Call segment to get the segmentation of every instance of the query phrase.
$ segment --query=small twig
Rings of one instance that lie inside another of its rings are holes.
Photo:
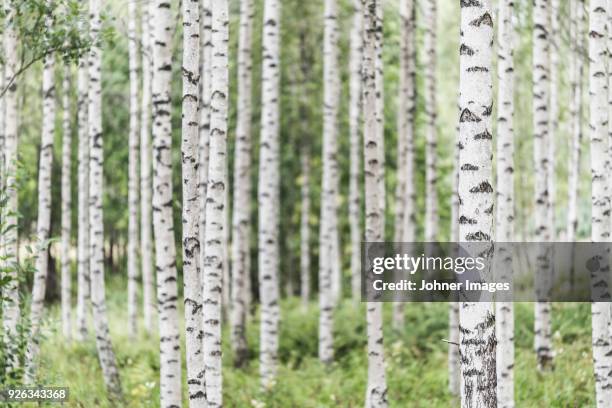
[[[440,340],[449,344],[453,344],[454,345],[459,346],[459,343],[454,342],[446,339],[442,339]]]

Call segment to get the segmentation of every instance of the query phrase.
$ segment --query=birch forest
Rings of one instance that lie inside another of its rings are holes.
[[[612,407],[612,335],[611,256],[612,210],[612,0],[0,0],[0,407],[26,406],[206,408],[221,407],[451,407],[474,408],[551,407]],[[408,299],[400,294],[387,301],[374,295],[368,243],[384,243],[400,255],[406,243],[422,244],[424,260],[438,243],[477,244],[482,255],[502,253],[478,279],[512,283],[518,268],[533,273],[533,301],[515,297]],[[567,268],[569,287],[584,277],[590,291],[581,297],[561,298],[553,290]],[[533,261],[513,262],[509,247],[524,244],[535,249]],[[580,276],[579,251],[568,246],[599,251],[589,256],[586,275]],[[65,389],[62,399],[40,391]]]

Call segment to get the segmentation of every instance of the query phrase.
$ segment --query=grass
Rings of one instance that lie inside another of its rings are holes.
[[[348,299],[341,304],[335,316],[335,362],[327,368],[317,361],[317,342],[318,312],[314,301],[306,312],[302,310],[297,299],[287,299],[282,304],[282,320],[279,355],[281,363],[275,388],[267,391],[260,390],[258,372],[258,319],[253,316],[247,331],[251,352],[248,368],[233,369],[227,324],[224,331],[224,402],[226,407],[363,407],[367,368],[364,305],[354,306]],[[533,308],[531,304],[516,304],[516,349],[515,384],[517,407],[594,407],[594,387],[590,348],[590,304],[555,304],[553,308],[553,327],[556,358],[554,371],[542,374],[537,372],[533,346]],[[389,388],[388,399],[392,407],[439,407],[458,406],[458,401],[447,392],[447,344],[440,340],[447,337],[447,304],[406,304],[406,328],[401,332],[393,331],[389,325],[385,325],[386,370]],[[40,384],[70,387],[69,407],[109,407],[97,358],[93,336],[85,343],[67,342],[60,333],[59,310],[50,309],[45,327],[40,372]],[[159,407],[159,383],[158,336],[146,336],[141,329],[139,339],[132,341],[126,335],[126,297],[120,280],[113,279],[107,287],[109,316],[114,346],[120,367],[127,407]],[[389,321],[391,307],[385,305],[385,318]],[[184,407],[189,402],[184,397]]]

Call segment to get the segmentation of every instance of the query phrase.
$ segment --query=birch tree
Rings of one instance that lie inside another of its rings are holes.
[[[93,43],[89,53],[89,70],[88,125],[90,158],[89,173],[89,227],[91,287],[91,299],[97,350],[106,386],[111,398],[117,400],[122,400],[122,393],[117,363],[110,336],[106,309],[104,271],[104,230],[102,201],[103,187],[103,138],[102,119],[101,64],[102,56],[99,42],[101,26],[100,0],[90,0],[90,35]]]
[[[492,172],[492,122],[493,90],[492,86],[493,30],[492,8],[489,0],[478,2],[461,2],[460,68],[460,125],[459,224],[460,242],[492,242],[494,192],[491,184]],[[495,407],[497,402],[496,391],[496,351],[494,306],[491,302],[468,302],[463,298],[460,311],[460,348],[462,365],[461,402],[463,407]]]
[[[279,167],[279,130],[280,122],[279,99],[280,63],[280,2],[276,0],[264,0],[263,29],[262,45],[261,118],[258,199],[258,269],[261,306],[260,345],[260,372],[262,388],[271,388],[274,384],[277,370],[278,354],[278,334],[280,317],[279,298],[279,214],[280,192]]]
[[[254,8],[254,2],[250,0],[241,0],[238,64],[238,98],[234,177],[234,196],[232,218],[233,237],[232,246],[232,303],[231,318],[232,330],[232,345],[235,358],[234,365],[241,368],[246,362],[248,350],[245,330],[247,312],[245,300],[246,296],[246,288],[245,281],[250,278],[251,193],[252,193],[251,169],[252,165],[251,106],[252,78],[252,43]]]
[[[206,202],[206,233],[204,275],[204,327],[204,342],[206,397],[208,407],[222,407],[222,363],[221,336],[223,268],[228,261],[223,243],[225,231],[229,227],[224,209],[226,205],[227,173],[227,152],[229,73],[228,49],[229,33],[229,13],[227,0],[213,1],[211,33],[212,50],[211,71],[210,142],[208,184]]]
[[[311,202],[310,195],[310,174],[311,170],[310,159],[310,151],[309,147],[303,146],[301,150],[301,174],[302,176],[301,193],[300,242],[300,291],[302,307],[305,311],[310,301],[310,244],[310,227],[309,223]]]
[[[71,248],[72,216],[71,208],[72,204],[71,175],[71,165],[72,141],[70,93],[71,74],[71,70],[68,65],[64,70],[62,105],[63,114],[62,119],[62,165],[61,188],[62,213],[61,218],[61,303],[62,331],[64,336],[70,341],[72,334],[71,277],[71,258],[70,253]]]
[[[143,312],[144,329],[149,334],[152,330],[156,303],[154,295],[154,286],[152,240],[152,208],[151,151],[151,133],[152,95],[151,80],[153,72],[152,47],[152,13],[153,2],[143,5],[142,10],[141,44],[142,50],[142,76],[140,150],[140,196],[141,210],[140,241],[142,276]]]
[[[128,232],[127,265],[128,285],[127,290],[128,302],[127,306],[128,316],[128,334],[131,338],[135,338],[137,331],[137,303],[138,281],[138,228],[139,182],[138,178],[139,134],[139,77],[138,73],[139,69],[137,28],[136,3],[131,0],[128,4],[128,37],[130,97],[129,116],[129,137],[128,142],[129,146],[128,181]]]
[[[153,119],[153,220],[155,244],[155,266],[157,273],[157,293],[160,342],[160,398],[162,407],[181,406],[181,361],[179,329],[178,324],[179,320],[177,307],[178,299],[176,260],[176,250],[174,240],[174,226],[172,210],[173,199],[172,194],[171,125],[171,73],[172,61],[171,38],[174,17],[166,0],[156,0],[153,6],[153,31],[152,46],[154,67],[152,81]]]
[[[362,65],[364,136],[365,212],[366,216],[365,225],[365,241],[375,242],[384,240],[384,200],[381,196],[384,192],[384,150],[382,140],[383,135],[379,128],[381,122],[377,111],[381,104],[377,99],[382,96],[379,87],[382,82],[378,77],[380,72],[377,66],[377,57],[381,43],[377,41],[377,37],[382,29],[381,11],[377,10],[383,5],[377,0],[365,0],[363,4],[364,20],[364,47]],[[368,302],[366,306],[368,366],[368,378],[365,402],[365,407],[387,407],[387,388],[384,362],[382,304],[377,302]]]
[[[198,181],[199,110],[200,48],[200,13],[198,1],[186,1],[182,3],[183,33],[182,80],[183,84],[182,107],[182,141],[181,154],[183,183],[182,184],[182,233],[185,329],[185,335],[188,391],[190,407],[206,407],[206,396],[204,372],[204,356],[202,350],[203,324],[200,259],[199,222]]]
[[[551,238],[551,226],[549,184],[549,178],[551,174],[548,148],[550,141],[549,127],[550,81],[550,60],[549,56],[550,46],[548,27],[550,27],[550,10],[548,0],[536,0],[534,4],[533,21],[534,26],[533,35],[533,115],[535,178],[535,239],[540,242],[548,242]],[[551,312],[550,303],[542,301],[535,303],[535,340],[534,344],[536,352],[539,370],[551,368],[553,358],[551,332]],[[541,292],[537,298],[542,299],[547,297],[546,293],[548,285],[547,281],[551,274],[550,255],[549,247],[541,246],[542,253],[538,255],[538,278],[536,284],[536,292]]]
[[[323,150],[322,155],[323,169],[321,193],[321,216],[319,240],[320,244],[319,255],[319,359],[325,363],[330,363],[333,358],[333,309],[338,295],[334,288],[335,270],[335,257],[339,255],[336,251],[337,239],[337,197],[338,193],[337,132],[337,110],[339,99],[338,52],[337,0],[326,0],[324,5],[323,76],[324,91],[323,112]]]
[[[427,0],[424,13],[425,25],[425,34],[424,43],[425,53],[425,64],[426,68],[424,77],[425,85],[424,92],[426,119],[427,123],[426,128],[426,193],[425,238],[425,242],[435,242],[437,238],[438,222],[437,195],[437,176],[436,165],[437,157],[436,153],[437,139],[437,132],[436,128],[437,118],[436,95],[437,90],[436,81],[436,71],[437,61],[436,57],[437,5],[437,0]]]
[[[514,33],[513,22],[513,0],[504,0],[499,4],[498,25],[498,105],[497,112],[498,116],[497,125],[497,189],[496,236],[497,243],[503,243],[500,252],[500,280],[504,282],[511,282],[511,278],[508,274],[512,269],[512,257],[503,252],[503,245],[513,241],[514,235],[514,178],[514,131],[513,126],[514,120],[514,70],[513,55],[514,51],[513,42]],[[503,302],[497,301],[495,311],[497,346],[496,362],[497,376],[497,407],[514,407],[514,306],[512,302]]]
[[[55,61],[53,54],[48,54],[43,61],[42,96],[42,116],[41,139],[38,180],[38,212],[36,234],[38,243],[35,266],[30,314],[30,321],[31,333],[28,343],[28,348],[26,356],[26,379],[31,382],[34,378],[34,372],[39,351],[39,329],[43,310],[48,270],[48,241],[50,237],[49,233],[51,221],[51,181],[53,161],[53,146],[55,130],[56,102],[56,90],[54,77]],[[45,17],[45,28],[51,31],[53,24],[53,18],[50,14]],[[47,0],[46,4],[51,8],[52,0]]]
[[[556,174],[557,134],[559,129],[560,115],[560,49],[562,41],[560,23],[561,19],[560,0],[550,0],[550,74],[550,115],[549,130],[548,159],[550,168],[548,180],[549,209],[548,214],[548,221],[551,229],[550,234],[551,241],[556,241],[555,213],[556,199]]]
[[[591,238],[593,242],[608,242],[610,235],[610,203],[608,179],[609,151],[608,122],[608,104],[607,45],[607,0],[591,0],[589,8],[589,90],[590,132],[592,189],[592,199]],[[598,261],[599,269],[591,272],[591,288],[593,301],[591,305],[592,325],[592,347],[597,407],[607,407],[612,405],[612,352],[609,333],[610,317],[610,304],[596,301],[610,297],[609,284],[609,247],[604,252],[596,255]]]
[[[351,251],[350,267],[351,271],[351,287],[353,302],[361,298],[361,242],[362,238],[361,223],[362,218],[360,184],[359,180],[361,173],[360,149],[361,137],[361,119],[362,115],[361,108],[361,65],[363,50],[363,21],[362,0],[352,0],[352,22],[350,36],[350,42],[349,117],[350,168],[349,183],[349,216]]]
[[[414,234],[415,218],[414,155],[415,151],[414,142],[414,118],[416,93],[415,88],[416,60],[415,33],[415,5],[413,0],[401,0],[400,5],[401,29],[400,52],[400,81],[398,97],[398,120],[397,124],[398,134],[398,184],[396,190],[396,221],[395,242],[413,242],[415,238]],[[393,325],[395,329],[400,330],[404,327],[404,302],[394,302],[393,307]]]

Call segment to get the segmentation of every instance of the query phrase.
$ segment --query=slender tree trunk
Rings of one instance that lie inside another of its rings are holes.
[[[489,0],[478,2],[461,2],[460,70],[460,139],[459,212],[459,226],[460,242],[482,242],[481,248],[493,239],[493,213],[494,193],[491,183],[492,175],[492,121],[493,97],[492,78],[493,42],[493,25],[492,10]],[[461,400],[463,407],[495,407],[497,403],[496,390],[496,350],[494,306],[492,302],[468,302],[464,299],[461,304],[460,315],[460,348],[462,365]]]
[[[302,147],[301,156],[301,172],[302,176],[301,195],[301,209],[300,232],[300,285],[302,305],[303,309],[306,310],[310,300],[310,288],[311,284],[310,279],[310,225],[309,225],[311,201],[310,194],[310,149],[307,147]]]
[[[133,340],[137,333],[137,318],[138,270],[138,216],[139,194],[138,166],[139,146],[139,81],[138,72],[139,68],[136,7],[136,2],[128,2],[128,39],[130,96],[129,119],[129,137],[128,206],[129,215],[128,226],[127,270],[128,280],[127,294],[128,298],[128,334]]]
[[[182,70],[183,87],[182,104],[182,144],[181,148],[182,172],[182,234],[185,331],[187,377],[189,404],[191,408],[206,407],[206,397],[203,346],[203,323],[200,260],[198,181],[199,106],[200,52],[200,10],[198,1],[184,1],[182,5],[183,27],[183,47]]]
[[[384,241],[384,197],[380,197],[384,192],[384,150],[382,140],[383,133],[379,129],[381,123],[378,110],[382,104],[378,99],[382,96],[379,87],[383,82],[378,78],[381,73],[377,61],[381,43],[377,38],[381,33],[382,29],[381,10],[382,4],[377,0],[365,0],[363,4],[364,20],[364,48],[362,66],[364,133],[365,212],[366,216],[365,229],[365,240],[369,242]],[[365,402],[365,407],[388,407],[386,378],[384,362],[382,304],[377,302],[368,302],[366,308],[367,332],[368,372],[368,381]]]
[[[160,339],[160,395],[162,407],[181,407],[181,361],[178,311],[177,307],[178,299],[176,260],[176,250],[174,238],[172,185],[171,134],[171,73],[172,61],[171,38],[174,17],[166,0],[155,0],[153,12],[153,62],[154,66],[152,79],[153,121],[153,218],[155,245],[155,257],[157,276],[157,293]]]
[[[504,0],[499,4],[498,53],[498,109],[497,132],[497,189],[496,238],[498,243],[503,243],[500,252],[500,281],[511,282],[512,258],[503,252],[503,245],[513,241],[514,231],[514,133],[513,125],[514,111],[514,85],[513,40],[514,34],[513,21],[513,0]],[[496,359],[498,408],[514,408],[514,306],[512,302],[497,302],[496,304],[496,336],[498,341]]]
[[[414,38],[415,30],[415,5],[413,0],[402,0],[400,4],[401,30],[400,61],[400,84],[398,98],[398,162],[397,166],[398,176],[398,184],[396,190],[396,221],[395,242],[414,242],[414,227],[415,223],[414,216],[415,201],[414,170],[414,133],[415,89],[416,51]],[[398,301],[393,304],[393,325],[396,330],[402,330],[404,326],[404,303]]]
[[[78,261],[78,286],[76,320],[77,331],[76,336],[77,340],[84,341],[88,335],[87,321],[88,305],[90,297],[89,239],[89,152],[88,107],[89,103],[88,96],[89,82],[88,59],[86,54],[79,59],[77,85],[78,156],[78,229],[77,233],[78,245],[77,255]],[[85,23],[80,27],[84,29]]]
[[[279,298],[279,207],[280,200],[279,159],[279,131],[280,123],[279,100],[280,52],[280,2],[276,0],[264,0],[264,22],[262,44],[263,59],[262,66],[262,85],[261,122],[258,199],[259,218],[258,245],[258,266],[261,307],[260,346],[260,371],[262,387],[269,388],[273,386],[276,377],[278,354],[278,330],[280,317]]]
[[[362,0],[353,0],[352,23],[350,37],[350,103],[349,107],[350,157],[349,204],[349,215],[351,250],[350,268],[351,272],[351,287],[353,302],[358,301],[361,297],[361,242],[362,238],[361,225],[362,214],[361,207],[361,195],[359,178],[361,174],[360,148],[361,138],[361,118],[362,114],[361,107],[361,66],[363,50],[363,21]]]
[[[90,0],[90,33],[93,43],[89,55],[89,97],[88,118],[90,159],[89,178],[89,203],[91,294],[97,350],[106,386],[111,398],[117,400],[122,400],[122,393],[118,369],[109,331],[107,312],[106,313],[104,267],[104,253],[103,248],[104,242],[103,203],[103,139],[102,116],[101,71],[102,54],[98,44],[101,26],[100,0]]]
[[[62,134],[63,138],[62,145],[62,163],[61,198],[62,202],[61,229],[61,304],[62,326],[63,335],[70,341],[72,336],[71,277],[71,262],[70,251],[71,247],[72,219],[71,204],[72,206],[71,187],[71,169],[72,141],[70,93],[71,74],[71,70],[68,65],[64,70],[63,89],[62,101],[63,113],[62,119],[63,129]]]
[[[591,0],[589,12],[589,93],[592,189],[592,223],[591,238],[593,242],[608,242],[610,237],[610,201],[608,179],[609,142],[608,131],[608,101],[607,48],[607,0]],[[608,407],[612,405],[612,352],[609,333],[610,317],[610,304],[603,302],[598,302],[594,300],[610,297],[609,284],[609,247],[604,252],[597,255],[599,270],[591,271],[592,302],[591,306],[592,322],[592,346],[597,407]]]
[[[152,87],[151,80],[153,72],[152,47],[151,35],[152,31],[152,12],[153,2],[142,6],[142,78],[141,112],[140,149],[140,195],[141,211],[140,240],[142,273],[144,330],[150,334],[153,329],[156,304],[154,292],[153,257],[152,238],[152,213],[151,154],[151,115]]]
[[[226,203],[227,175],[228,89],[228,63],[229,17],[227,0],[219,0],[212,3],[212,41],[211,80],[210,153],[206,209],[207,229],[206,233],[204,275],[204,345],[207,407],[222,407],[222,401],[221,309],[223,283],[222,279],[223,267],[228,261],[223,243],[223,238],[228,225],[225,209]]]
[[[437,61],[436,57],[437,7],[437,0],[427,0],[425,8],[425,51],[426,59],[425,64],[426,68],[425,77],[425,109],[427,118],[426,135],[426,201],[425,242],[433,242],[437,241],[438,225],[437,192],[437,175],[436,166],[437,156],[436,152],[437,142],[437,132],[436,127],[437,117],[436,94],[436,69]]]
[[[560,23],[561,19],[560,0],[551,0],[550,10],[551,14],[550,47],[550,78],[551,82],[550,93],[550,116],[548,153],[548,157],[550,169],[548,181],[549,209],[548,216],[550,228],[551,241],[556,241],[555,209],[556,195],[555,168],[556,164],[557,144],[557,134],[559,129],[560,113],[560,56],[561,38]]]
[[[26,380],[30,382],[34,380],[39,350],[39,329],[43,311],[48,271],[48,241],[50,237],[51,211],[51,183],[53,160],[53,147],[55,128],[56,104],[56,90],[54,77],[55,59],[53,55],[48,55],[44,58],[43,65],[42,92],[42,129],[38,179],[38,194],[37,243],[38,247],[33,284],[30,317],[31,334],[29,339],[26,357]],[[50,30],[53,24],[53,17],[49,15],[46,19],[45,26]],[[47,0],[47,5],[52,6],[51,0]]]
[[[533,21],[534,25],[533,38],[533,70],[534,86],[533,90],[534,128],[534,159],[536,168],[535,181],[535,222],[536,226],[535,237],[538,242],[547,242],[551,240],[549,180],[551,175],[550,158],[548,150],[550,141],[549,129],[550,77],[550,61],[549,56],[550,46],[548,29],[550,21],[550,12],[548,0],[536,0],[534,4]],[[535,347],[539,369],[543,370],[552,367],[551,308],[549,302],[536,302],[535,307]],[[546,298],[549,285],[548,281],[551,275],[550,252],[549,248],[542,246],[542,250],[538,257],[538,278],[536,284],[536,292],[541,292],[539,299]]]
[[[323,150],[322,154],[323,168],[321,195],[321,209],[319,263],[319,359],[325,363],[330,363],[333,359],[333,309],[339,296],[335,283],[335,257],[339,255],[336,251],[337,239],[336,229],[337,225],[338,168],[337,157],[337,112],[339,96],[338,59],[338,46],[337,7],[336,0],[326,0],[324,15],[324,40],[323,49],[324,63]]]
[[[232,254],[232,345],[235,358],[234,363],[235,367],[242,367],[246,362],[248,351],[246,336],[246,321],[247,311],[245,302],[246,294],[246,287],[245,282],[250,276],[251,195],[252,191],[251,166],[252,145],[251,128],[252,55],[252,40],[254,9],[254,2],[250,0],[241,0],[238,64],[238,101],[235,156],[233,217],[232,224],[233,231]]]

